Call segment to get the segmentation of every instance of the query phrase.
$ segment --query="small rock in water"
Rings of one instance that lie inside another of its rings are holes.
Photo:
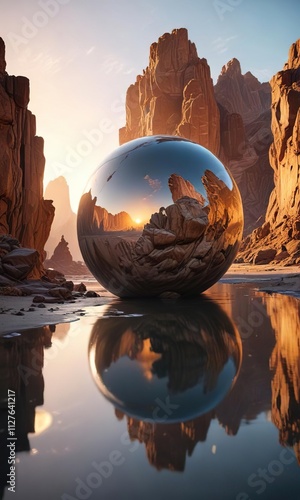
[[[44,296],[40,295],[37,295],[33,297],[33,303],[42,303],[46,301],[44,300],[46,300]]]
[[[74,287],[74,291],[77,292],[82,292],[80,293],[86,292],[86,288],[85,284],[81,282],[80,284],[76,284]]]

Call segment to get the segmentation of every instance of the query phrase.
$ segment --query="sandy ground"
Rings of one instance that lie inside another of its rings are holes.
[[[118,299],[108,292],[103,290],[99,284],[95,282],[90,282],[85,284],[89,290],[94,290],[100,293],[100,297],[92,298],[87,298],[81,297],[71,302],[66,302],[63,304],[45,304],[41,307],[32,303],[32,296],[20,297],[0,296],[0,336],[18,332],[25,329],[36,328],[45,325],[55,324],[79,320],[83,316],[87,314],[90,307],[101,307]],[[241,264],[233,264],[220,281],[223,283],[250,283],[253,287],[269,293],[284,293],[295,296],[300,298],[300,266],[289,267],[271,266],[257,266]]]
[[[233,264],[220,281],[224,283],[250,283],[255,288],[271,293],[284,293],[295,296],[300,298],[300,266],[292,266],[288,267],[280,266],[257,266],[246,264]]]

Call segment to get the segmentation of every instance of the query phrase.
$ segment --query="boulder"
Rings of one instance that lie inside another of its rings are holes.
[[[265,248],[265,249],[258,250],[255,254],[253,260],[253,264],[258,265],[269,264],[274,258],[277,252],[276,249],[269,248]]]
[[[39,258],[39,255],[37,251],[33,249],[23,248],[20,248],[13,250],[2,257],[1,261],[3,270],[3,273],[7,276],[17,280],[21,280],[27,278],[37,263]]]

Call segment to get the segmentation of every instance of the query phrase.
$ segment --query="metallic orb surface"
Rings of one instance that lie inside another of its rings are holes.
[[[242,359],[242,345],[240,336],[235,326],[221,307],[215,302],[201,296],[192,298],[172,300],[148,299],[135,299],[116,302],[105,311],[105,315],[97,320],[92,329],[88,351],[91,374],[100,392],[120,412],[140,420],[169,423],[190,420],[208,412],[217,406],[230,391],[238,377]]]
[[[150,136],[134,140],[119,147],[105,159],[92,176],[80,200],[77,219],[78,240],[84,261],[94,276],[107,290],[120,297],[158,296],[168,293],[190,295],[201,293],[215,283],[228,269],[237,253],[243,230],[243,216],[241,198],[236,184],[222,163],[210,152],[202,146],[182,138],[173,136]]]

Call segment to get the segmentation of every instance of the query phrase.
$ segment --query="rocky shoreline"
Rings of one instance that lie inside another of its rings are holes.
[[[114,296],[105,290],[96,282],[73,283],[74,287],[72,291],[65,288],[69,292],[67,301],[60,296],[54,297],[49,292],[55,290],[54,285],[44,287],[45,283],[40,284],[40,294],[23,296],[0,296],[0,309],[1,319],[0,336],[13,335],[23,330],[61,323],[66,323],[79,320],[83,316],[95,314],[95,307],[104,306],[119,301],[118,297]],[[287,268],[281,267],[259,266],[240,264],[233,264],[229,270],[219,282],[236,286],[241,283],[248,283],[251,288],[271,294],[283,293],[300,299],[300,278],[299,265]],[[90,290],[84,291],[85,286],[90,286]],[[36,287],[39,282],[35,282]],[[205,293],[209,294],[209,290]],[[48,295],[45,291],[48,290]]]

